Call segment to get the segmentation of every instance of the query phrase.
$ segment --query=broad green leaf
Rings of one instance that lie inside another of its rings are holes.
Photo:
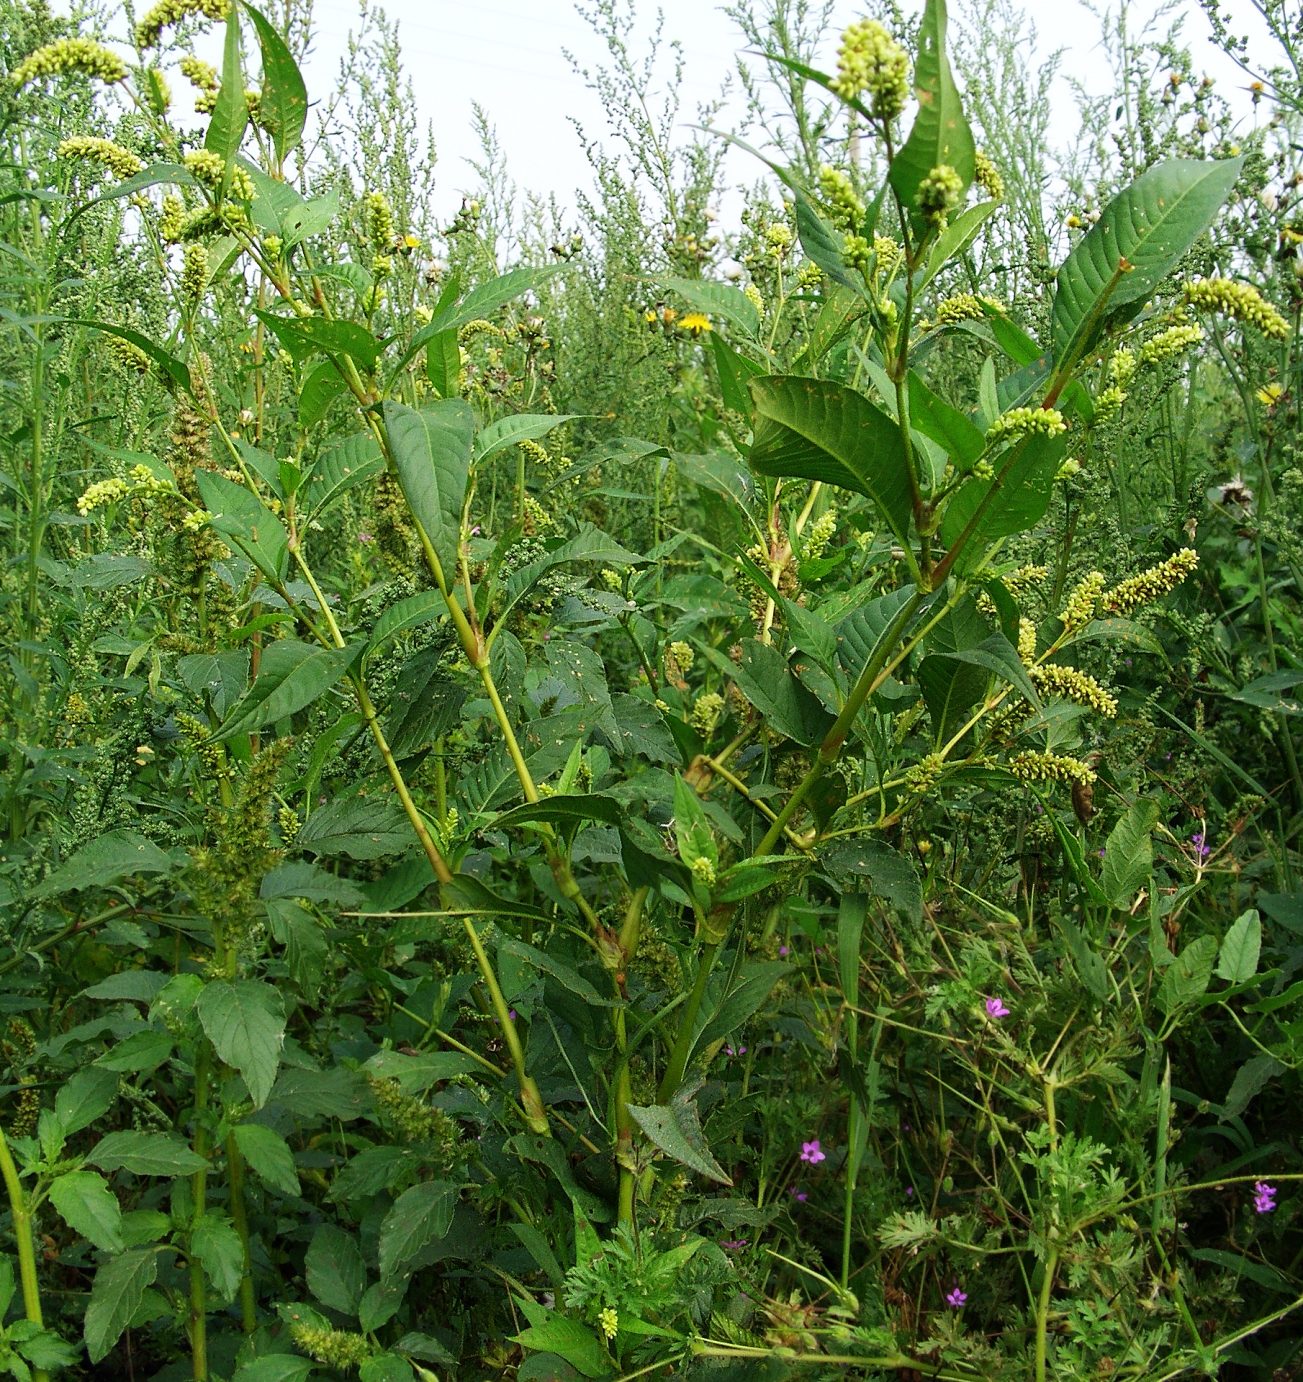
[[[1238,691],[1230,693],[1232,699],[1263,708],[1278,714],[1294,715],[1303,713],[1303,698],[1298,689],[1303,682],[1303,669],[1294,668],[1265,674],[1252,680]]]
[[[968,208],[956,215],[938,236],[915,286],[916,299],[926,285],[953,259],[964,253],[975,239],[984,224],[998,208],[999,202],[987,201]]]
[[[585,1378],[601,1378],[613,1375],[610,1356],[591,1328],[568,1316],[560,1315],[527,1297],[514,1297],[521,1311],[531,1323],[511,1340],[531,1350],[553,1354]],[[546,1377],[556,1373],[553,1367],[539,1377]]]
[[[718,849],[700,795],[677,774],[674,785],[674,807],[673,828],[679,857],[690,870],[698,859],[705,859],[712,867],[718,863]]]
[[[105,1253],[117,1253],[124,1249],[121,1208],[117,1199],[102,1176],[90,1171],[70,1171],[56,1177],[50,1186],[49,1195],[50,1201],[68,1226]]]
[[[472,456],[474,420],[470,405],[459,399],[444,399],[418,410],[391,401],[383,404],[382,414],[397,475],[411,512],[425,532],[441,566],[445,583],[455,582],[462,513]]]
[[[193,394],[193,388],[189,370],[187,365],[138,331],[103,321],[91,319],[66,319],[66,325],[85,326],[127,341],[144,352],[159,369],[164,377],[185,394]]]
[[[430,337],[426,345],[426,376],[440,398],[449,398],[456,396],[459,392],[462,367],[460,347],[456,328],[448,328]]]
[[[722,1038],[732,1035],[761,1008],[780,979],[791,972],[790,965],[782,961],[747,960],[727,986],[715,1010],[703,1026],[695,1044],[697,1051]]]
[[[794,189],[795,217],[798,237],[807,257],[822,270],[832,282],[855,293],[858,297],[868,300],[868,287],[862,274],[849,268],[845,261],[844,238],[830,226],[807,196],[798,189]]]
[[[295,360],[304,360],[317,353],[346,356],[361,366],[365,374],[374,372],[380,353],[380,344],[369,330],[356,323],[343,320],[330,320],[319,317],[289,317],[261,309],[254,309],[255,313],[274,334]]]
[[[255,8],[245,0],[244,8],[256,28],[261,50],[263,71],[259,105],[260,122],[272,135],[277,158],[282,164],[299,142],[305,125],[308,105],[306,85],[291,52],[277,29]]]
[[[752,405],[748,384],[750,380],[764,373],[764,369],[734,349],[718,333],[711,335],[711,346],[719,382],[721,395],[725,407],[745,417],[749,417]]]
[[[670,1103],[647,1106],[628,1105],[629,1113],[648,1140],[665,1155],[696,1172],[722,1184],[731,1185],[732,1181],[712,1155],[701,1128],[698,1112],[693,1100],[697,1089],[684,1086],[672,1097]]]
[[[243,1245],[239,1236],[229,1219],[217,1213],[207,1212],[202,1215],[194,1225],[189,1238],[189,1250],[202,1264],[210,1284],[221,1299],[226,1302],[233,1300],[239,1287],[244,1265]]]
[[[236,550],[244,554],[271,583],[277,584],[284,580],[289,564],[288,536],[279,518],[246,486],[214,472],[201,470],[196,473],[195,479],[202,501],[209,514],[212,528]]]
[[[1212,162],[1173,159],[1150,168],[1113,199],[1060,268],[1052,311],[1052,338],[1055,360],[1060,368],[1085,356],[1108,330],[1133,318],[1196,239],[1209,227],[1234,186],[1245,159],[1241,158]]]
[[[285,1029],[285,1012],[282,997],[270,984],[254,980],[209,980],[195,1005],[199,1020],[221,1060],[238,1071],[243,1078],[256,1107],[261,1107],[269,1097],[279,1064]]]
[[[918,110],[908,138],[891,163],[887,180],[905,207],[910,209],[918,230],[927,228],[914,209],[918,189],[930,171],[945,164],[957,171],[966,188],[972,182],[975,165],[975,148],[972,134],[964,115],[960,94],[954,82],[945,49],[947,18],[945,0],[927,0],[918,39],[918,49],[915,61],[915,81]]]
[[[162,874],[170,871],[173,862],[166,853],[146,837],[132,830],[122,829],[109,832],[83,846],[32,890],[32,896],[40,899],[90,887],[104,886],[138,874]]]
[[[70,1135],[98,1121],[116,1101],[119,1081],[111,1071],[93,1067],[76,1072],[59,1090],[55,1102],[55,1114],[65,1134]]]
[[[752,467],[764,475],[798,477],[822,481],[865,495],[874,502],[893,534],[903,543],[908,542],[911,511],[909,480],[903,437],[896,422],[856,391],[835,382],[786,376],[765,376],[750,383],[756,411],[753,443],[749,458]]]
[[[1138,890],[1149,884],[1153,869],[1152,832],[1159,816],[1158,802],[1146,799],[1135,802],[1123,815],[1110,833],[1106,842],[1101,877],[1102,889],[1113,907],[1124,910],[1129,908]]]
[[[934,741],[939,745],[946,743],[957,732],[972,710],[984,697],[990,684],[991,669],[980,662],[960,658],[955,655],[982,646],[989,638],[988,626],[969,597],[940,621],[927,639],[924,656],[918,666],[917,679],[931,719]]]
[[[503,418],[482,429],[476,436],[474,446],[474,456],[476,463],[481,462],[497,452],[525,440],[533,440],[546,435],[558,426],[581,415],[519,414]]]
[[[343,854],[355,859],[369,860],[403,852],[415,843],[411,825],[401,807],[383,797],[371,798],[339,798],[312,812],[296,837],[296,847],[327,856]]]
[[[9,1342],[22,1359],[33,1366],[51,1372],[59,1369],[71,1367],[79,1362],[80,1350],[74,1347],[52,1331],[40,1328],[30,1321],[16,1326],[11,1325],[8,1334]],[[11,1375],[18,1376],[17,1370],[12,1370]],[[20,1330],[27,1334],[25,1338],[20,1335]]]
[[[115,1043],[95,1061],[96,1066],[109,1071],[128,1073],[150,1073],[170,1058],[174,1050],[174,1039],[168,1032],[150,1029],[135,1033],[124,1040]]]
[[[495,628],[501,626],[511,612],[545,574],[561,566],[582,562],[614,567],[644,564],[645,560],[596,528],[585,524],[574,537],[562,541],[536,560],[514,571],[505,583],[502,606],[498,613]]]
[[[402,757],[420,751],[454,728],[459,722],[461,708],[468,695],[467,687],[450,676],[446,662],[437,648],[428,648],[409,659],[401,669],[385,716],[385,732],[395,757]]]
[[[385,471],[385,462],[379,444],[369,431],[353,435],[325,448],[318,457],[305,482],[314,517],[325,511],[336,499],[349,490],[372,479]]]
[[[908,404],[911,424],[918,431],[944,448],[961,472],[969,469],[980,457],[985,448],[984,433],[960,411],[932,392],[916,372],[910,371],[908,383]]]
[[[327,1307],[347,1316],[355,1315],[366,1285],[366,1268],[356,1237],[333,1224],[322,1224],[317,1227],[305,1256],[305,1272],[308,1288],[316,1300]]]
[[[306,430],[321,420],[335,401],[348,391],[347,384],[332,361],[321,361],[313,368],[304,380],[299,397],[299,426]]]
[[[205,137],[205,149],[221,158],[230,167],[241,144],[248,122],[248,111],[241,53],[241,39],[239,23],[239,8],[233,4],[227,12],[221,83]]]
[[[739,288],[705,280],[670,277],[659,280],[662,286],[681,297],[695,310],[722,320],[735,327],[746,336],[754,337],[759,330],[760,318],[754,303]]]
[[[615,1007],[615,1000],[602,996],[594,986],[570,965],[538,948],[505,935],[500,936],[497,949],[500,955],[556,980],[561,986],[593,1007]]]
[[[860,837],[833,842],[820,856],[820,865],[843,888],[851,884],[858,889],[866,886],[878,897],[904,915],[917,921],[922,919],[922,884],[914,861],[885,842],[871,837]]]
[[[331,191],[320,196],[297,201],[281,214],[281,236],[287,249],[307,239],[325,232],[339,212],[339,196],[337,191]],[[349,264],[330,264],[317,267],[316,271],[319,277],[333,278],[345,283],[359,298],[370,292],[371,278],[360,266]]]
[[[89,1163],[107,1171],[122,1169],[137,1175],[173,1177],[192,1173],[207,1168],[207,1160],[195,1152],[176,1134],[161,1132],[121,1131],[104,1135],[86,1158]]]
[[[492,823],[493,828],[507,827],[535,821],[546,821],[564,824],[577,824],[594,821],[619,826],[623,814],[617,802],[603,795],[591,793],[558,794],[523,804],[497,816]]]
[[[1183,1008],[1198,1002],[1205,994],[1209,986],[1218,949],[1216,937],[1206,935],[1198,938],[1185,947],[1166,971],[1157,998],[1159,1008],[1170,1016]]]
[[[1241,914],[1231,926],[1222,943],[1216,967],[1217,976],[1231,983],[1243,983],[1253,978],[1257,972],[1261,952],[1262,930],[1261,922],[1257,909],[1250,909]]]
[[[417,1265],[422,1252],[431,1244],[444,1237],[450,1228],[457,1201],[457,1186],[446,1182],[434,1181],[415,1185],[399,1196],[385,1217],[380,1228],[378,1255],[382,1282],[390,1282],[410,1275]]]
[[[215,733],[214,738],[222,740],[263,728],[306,707],[328,691],[345,672],[358,649],[327,649],[290,639],[281,639],[266,647],[254,684],[234,707],[226,720]]]
[[[233,1382],[305,1382],[314,1369],[313,1361],[296,1355],[272,1353],[240,1364],[233,1377]]]
[[[1285,1072],[1286,1067],[1271,1055],[1261,1052],[1247,1059],[1237,1071],[1229,1089],[1219,1115],[1219,1123],[1241,1117],[1251,1102],[1266,1086],[1271,1080]]]
[[[292,1152],[282,1135],[269,1127],[252,1123],[241,1123],[233,1129],[234,1140],[242,1156],[258,1177],[266,1184],[288,1195],[296,1196],[301,1192]]]
[[[445,600],[437,591],[427,590],[401,599],[387,609],[373,625],[371,635],[364,654],[364,660],[369,660],[375,653],[400,634],[434,620],[446,613],[447,607]]]
[[[359,1371],[359,1382],[413,1382],[414,1376],[411,1365],[404,1357],[394,1353],[381,1353],[373,1356],[362,1362]]]
[[[158,1256],[151,1248],[128,1250],[100,1266],[94,1279],[84,1321],[84,1335],[91,1363],[98,1363],[105,1358],[132,1320],[148,1289],[156,1279]]]

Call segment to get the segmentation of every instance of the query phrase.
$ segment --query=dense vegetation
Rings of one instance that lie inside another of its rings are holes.
[[[1303,1375],[1298,1066],[1303,1047],[1298,688],[1303,681],[1303,453],[1298,430],[1303,35],[1289,0],[1261,0],[1256,47],[1208,0],[1215,39],[1247,73],[1227,99],[1173,34],[1134,36],[1123,8],[1104,20],[1114,92],[1081,102],[1079,141],[1056,151],[1046,108],[1054,70],[1027,71],[1024,16],[1001,0],[864,19],[819,70],[827,13],[805,0],[739,0],[755,177],[738,226],[715,219],[726,140],[647,98],[661,56],[634,63],[633,15],[613,0],[591,10],[611,61],[587,75],[616,117],[614,144],[588,143],[596,191],[569,211],[520,196],[501,173],[485,119],[484,187],[447,226],[428,221],[434,162],[411,117],[393,27],[373,11],[312,118],[300,70],[311,10],[220,0],[163,0],[125,31],[23,1],[0,10],[3,632],[0,1019],[0,1370],[16,1378],[591,1378],[1286,1379]]]

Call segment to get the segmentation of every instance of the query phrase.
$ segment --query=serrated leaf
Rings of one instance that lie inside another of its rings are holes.
[[[1052,311],[1052,342],[1058,365],[1085,356],[1110,328],[1133,318],[1172,268],[1212,222],[1233,187],[1245,160],[1241,157],[1222,161],[1171,160],[1150,168],[1113,199],[1060,268]]]
[[[195,1152],[176,1134],[161,1132],[119,1131],[103,1136],[86,1158],[89,1163],[107,1171],[122,1169],[134,1174],[172,1177],[194,1173],[207,1167],[207,1160]]]
[[[103,1116],[117,1099],[118,1079],[108,1070],[93,1067],[76,1072],[58,1091],[55,1101],[55,1114],[65,1134],[69,1135],[91,1125]]]
[[[457,1187],[441,1180],[412,1186],[399,1197],[386,1215],[380,1229],[378,1253],[382,1282],[390,1282],[410,1274],[424,1249],[446,1235],[451,1225],[457,1199]]]
[[[189,1240],[189,1250],[201,1263],[212,1287],[222,1300],[228,1302],[235,1298],[244,1268],[244,1254],[241,1239],[230,1221],[224,1216],[208,1211],[199,1217],[192,1229]]]
[[[104,1252],[117,1253],[124,1249],[121,1208],[117,1199],[102,1176],[90,1171],[70,1171],[56,1177],[49,1187],[49,1199],[69,1227]]]
[[[1262,932],[1261,920],[1256,909],[1250,909],[1241,914],[1229,929],[1221,945],[1216,968],[1217,976],[1231,983],[1244,983],[1256,976],[1261,952]]]
[[[316,1229],[305,1256],[305,1271],[308,1288],[316,1300],[327,1307],[347,1316],[354,1316],[366,1287],[366,1267],[355,1236],[332,1224],[322,1224]]]
[[[1152,832],[1159,816],[1158,804],[1151,800],[1142,800],[1133,804],[1113,828],[1106,842],[1101,879],[1101,886],[1111,905],[1120,909],[1129,908],[1138,890],[1149,882],[1153,867]]]
[[[108,832],[78,849],[71,857],[47,876],[32,892],[33,897],[40,899],[90,887],[103,886],[137,874],[161,874],[171,871],[172,861],[166,853],[146,837],[135,831],[124,829]]]
[[[903,543],[908,542],[911,511],[909,480],[903,437],[895,421],[856,391],[831,381],[769,375],[750,382],[756,414],[749,464],[761,474],[819,480],[870,497],[894,535]]]
[[[270,1094],[279,1065],[286,1021],[283,1001],[276,989],[264,982],[253,980],[209,980],[199,997],[196,1008],[200,1022],[221,1060],[239,1072],[245,1083],[256,1107],[262,1107]]]
[[[408,506],[426,534],[442,568],[445,582],[455,581],[462,514],[473,449],[474,418],[470,406],[461,399],[444,399],[418,410],[393,402],[385,402],[382,412],[390,450]]]
[[[84,1321],[84,1335],[91,1363],[99,1363],[108,1354],[131,1321],[157,1275],[157,1255],[151,1248],[128,1250],[100,1266],[94,1279]]]
[[[271,1127],[250,1123],[236,1125],[233,1131],[234,1140],[241,1154],[250,1167],[264,1183],[288,1195],[297,1196],[301,1188],[290,1147],[283,1137]]]
[[[223,740],[263,728],[306,707],[328,691],[344,674],[359,650],[324,648],[291,639],[280,639],[265,648],[254,684],[232,709],[230,714],[214,735],[215,740]]]
[[[731,1185],[732,1181],[712,1155],[704,1137],[695,1103],[696,1087],[682,1086],[669,1103],[647,1106],[628,1105],[628,1112],[651,1143],[665,1155],[694,1171],[722,1184]]]
[[[385,798],[337,798],[311,814],[296,838],[296,845],[319,855],[346,855],[354,859],[369,860],[403,852],[415,842],[410,823],[400,806]]]
[[[291,52],[280,33],[260,12],[245,0],[244,8],[254,25],[260,44],[263,70],[259,104],[259,121],[271,133],[277,158],[282,164],[299,142],[305,125],[308,105],[306,85]]]

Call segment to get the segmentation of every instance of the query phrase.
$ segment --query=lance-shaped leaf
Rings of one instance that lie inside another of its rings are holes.
[[[671,1099],[670,1103],[645,1106],[628,1105],[628,1111],[648,1140],[664,1154],[695,1172],[726,1185],[731,1185],[732,1181],[713,1156],[703,1133],[694,1099],[698,1087],[684,1085]]]
[[[222,1060],[241,1074],[256,1107],[261,1107],[269,1096],[279,1064],[286,1022],[282,999],[275,988],[261,981],[243,980],[232,982],[213,980],[204,986],[195,1008],[205,1032]]]
[[[256,29],[262,54],[263,76],[259,104],[260,122],[271,133],[277,157],[282,163],[299,141],[305,125],[308,101],[305,83],[291,52],[280,33],[257,9],[246,3],[244,7]]]
[[[412,513],[426,533],[448,581],[454,579],[463,507],[472,456],[474,424],[471,406],[459,399],[444,399],[418,410],[390,401],[383,404],[383,418],[400,484]]]
[[[889,183],[905,207],[912,209],[921,184],[931,170],[944,164],[956,170],[966,188],[974,178],[975,148],[972,134],[963,112],[960,94],[955,84],[944,47],[947,21],[945,0],[928,0],[919,34],[915,76],[918,111],[908,139],[891,163],[888,175]]]
[[[238,150],[248,123],[248,110],[242,64],[238,9],[232,6],[227,15],[221,84],[205,138],[205,148],[223,159],[228,164],[228,174],[224,181],[229,181],[229,168]]]
[[[255,683],[235,706],[214,737],[222,739],[259,729],[303,708],[325,693],[342,676],[359,649],[327,649],[285,638],[266,647]]]
[[[198,471],[195,477],[200,496],[209,513],[212,528],[235,550],[247,557],[269,581],[278,584],[284,579],[289,563],[288,535],[282,523],[261,500],[246,487],[214,472]]]
[[[753,468],[764,475],[815,479],[863,494],[874,502],[893,534],[903,543],[908,543],[911,501],[904,441],[898,423],[860,394],[846,386],[829,381],[787,376],[765,376],[750,383],[756,411],[754,439],[749,458]]]
[[[1099,219],[1061,266],[1052,312],[1052,338],[1055,358],[1060,366],[1083,357],[1109,329],[1132,319],[1185,252],[1209,226],[1229,194],[1245,160],[1240,158],[1215,162],[1172,160],[1152,167],[1109,203]]]

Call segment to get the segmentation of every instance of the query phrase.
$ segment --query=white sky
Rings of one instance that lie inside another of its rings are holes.
[[[564,208],[572,203],[575,188],[591,186],[588,166],[568,115],[613,148],[601,104],[572,71],[561,50],[568,49],[586,66],[598,66],[606,59],[604,46],[568,0],[388,0],[383,9],[400,24],[404,64],[412,77],[421,124],[433,122],[439,161],[434,209],[442,221],[452,214],[476,179],[464,160],[478,156],[471,124],[471,102],[483,105],[501,143],[509,176],[523,192],[554,193]],[[732,73],[742,37],[718,4],[700,0],[662,0],[665,40],[679,39],[685,54],[681,120],[695,122],[697,105],[719,95],[724,80]],[[1042,49],[1063,43],[1070,51],[1064,68],[1079,78],[1089,78],[1100,22],[1077,0],[1022,0],[1040,30]],[[315,0],[316,39],[305,73],[311,97],[320,98],[334,82],[348,32],[358,24],[358,0]],[[1206,70],[1226,84],[1243,86],[1246,79],[1213,47],[1197,0],[1177,0],[1172,12],[1185,15],[1185,39],[1193,51],[1196,75]],[[833,67],[839,31],[863,12],[856,0],[837,0],[823,58],[825,71]],[[726,169],[731,183],[754,182],[764,171],[744,155],[732,155]],[[642,44],[632,49],[636,61],[643,57],[656,6],[653,0],[635,0]],[[1064,85],[1060,119],[1065,138],[1071,138],[1071,95]],[[1133,0],[1134,26],[1153,11],[1156,0]],[[673,68],[666,52],[658,74],[662,92]],[[1249,0],[1231,0],[1236,15],[1250,11]],[[918,5],[905,0],[901,8],[909,15]]]

